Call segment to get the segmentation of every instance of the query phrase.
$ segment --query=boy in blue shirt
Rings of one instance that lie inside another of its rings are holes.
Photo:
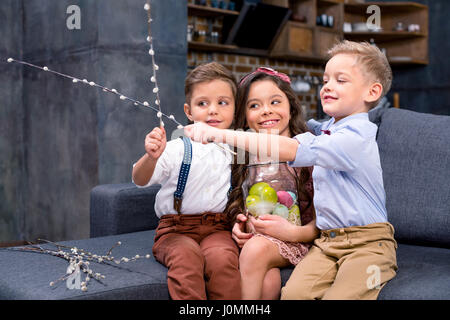
[[[329,121],[316,125],[314,135],[308,132],[297,136],[292,139],[279,136],[269,138],[261,134],[216,129],[201,125],[191,126],[185,129],[186,134],[198,141],[224,141],[233,145],[244,146],[250,152],[257,153],[264,144],[270,156],[286,161],[293,167],[314,166],[313,174],[314,188],[314,204],[316,212],[316,224],[322,235],[317,239],[307,255],[296,267],[282,291],[281,299],[376,299],[382,287],[396,275],[396,242],[394,238],[394,229],[387,219],[381,164],[376,140],[377,126],[368,120],[368,113],[389,90],[392,80],[392,72],[386,57],[378,48],[367,43],[343,41],[329,51],[331,57],[326,66],[323,79],[324,84],[320,94],[324,112],[332,117]],[[270,143],[278,143],[279,155],[270,155]]]

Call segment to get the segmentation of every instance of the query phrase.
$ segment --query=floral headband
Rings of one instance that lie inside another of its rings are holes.
[[[243,77],[239,83],[239,87],[240,86],[245,82],[248,77],[256,73],[260,72],[273,76],[277,77],[283,81],[289,83],[287,84],[291,84],[290,77],[285,74],[277,71],[271,68],[265,67],[259,67],[259,68]]]

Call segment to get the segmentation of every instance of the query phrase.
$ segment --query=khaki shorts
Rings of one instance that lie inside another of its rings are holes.
[[[397,244],[394,238],[394,227],[389,223],[375,223],[364,226],[357,226],[338,229],[322,230],[320,238],[316,239],[308,254],[295,268],[282,291],[281,299],[330,299],[334,300],[345,299],[376,299],[382,287],[396,275],[397,266],[396,261],[396,252]]]

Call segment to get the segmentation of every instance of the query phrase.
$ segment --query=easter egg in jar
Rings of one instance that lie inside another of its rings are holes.
[[[291,214],[295,218],[295,207],[291,210],[294,214],[290,213],[290,208],[297,204],[297,176],[294,169],[288,166],[287,162],[277,162],[273,163],[259,163],[251,164],[246,167],[245,178],[241,186],[244,197],[244,205],[247,214],[255,218],[267,214],[274,214],[282,217],[288,220]]]
[[[292,197],[293,201],[293,203],[296,203],[297,199],[297,197],[295,193],[291,191],[287,191],[288,194]]]
[[[253,184],[248,192],[249,195],[253,195],[260,196],[262,189],[266,188],[271,186],[267,183],[265,182],[259,182],[254,184]]]
[[[260,197],[262,202],[272,203],[274,206],[278,201],[277,192],[271,187],[268,185],[261,189]]]
[[[259,196],[255,195],[249,195],[248,197],[247,195],[246,202],[246,206],[248,207],[253,206],[260,202],[261,200]]]
[[[284,205],[280,203],[276,205],[272,213],[273,215],[277,215],[282,217],[286,219],[288,219],[289,215],[289,209]]]
[[[288,221],[296,225],[301,225],[300,210],[298,206],[298,205],[294,204],[289,210]]]
[[[265,201],[260,201],[260,202],[251,206],[247,207],[248,212],[254,216],[257,217],[261,215],[270,214],[271,214],[274,209],[275,205],[273,203]]]
[[[262,199],[258,196],[254,195],[249,195],[246,199],[246,207],[248,212],[254,216],[257,217],[261,215],[267,214],[271,214],[272,211],[275,205],[271,202],[260,200]]]
[[[256,217],[266,214],[271,214],[278,200],[276,192],[268,183],[264,182],[259,182],[251,186],[249,193],[246,199],[246,205],[247,211],[251,214]]]
[[[291,194],[293,192],[289,192],[282,190],[277,192],[278,202],[283,205],[289,208],[293,205],[295,201]]]

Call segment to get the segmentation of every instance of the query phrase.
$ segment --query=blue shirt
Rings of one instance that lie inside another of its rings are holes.
[[[316,136],[309,132],[294,136],[299,143],[295,160],[288,164],[294,167],[302,167],[313,166],[314,202],[316,213],[316,226],[322,230],[355,226],[361,226],[373,223],[387,222],[387,214],[385,204],[385,195],[378,146],[376,140],[377,126],[368,120],[368,113],[359,113],[342,119],[336,123],[334,117],[323,123],[316,122],[314,129]]]

